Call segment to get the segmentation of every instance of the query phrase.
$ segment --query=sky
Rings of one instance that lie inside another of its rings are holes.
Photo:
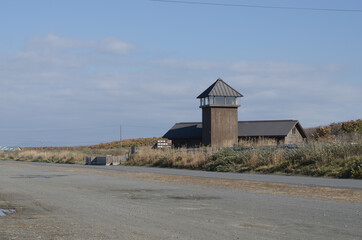
[[[141,0],[71,0],[31,0],[0,0],[0,146],[75,146],[102,143],[123,139],[161,136],[177,122],[202,121],[197,96],[220,77],[244,96],[240,101],[238,120],[260,120],[296,119],[306,128],[343,121],[362,118],[362,0],[204,0],[180,2]],[[359,11],[336,11],[330,9]],[[185,2],[202,3],[207,4],[193,4]],[[283,7],[288,9],[268,7]]]

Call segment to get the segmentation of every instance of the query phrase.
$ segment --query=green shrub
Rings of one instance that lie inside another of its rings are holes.
[[[228,149],[220,151],[210,156],[205,166],[205,170],[211,171],[252,172],[272,173],[275,172],[291,174],[297,174],[315,176],[330,176],[344,178],[348,177],[353,178],[361,178],[361,168],[362,144],[336,143],[323,144],[323,143],[308,144],[295,149],[253,149],[239,152]]]
[[[342,123],[342,130],[347,133],[352,132],[357,132],[361,133],[362,131],[362,121],[361,119],[357,119],[359,120],[353,121],[353,120],[345,122]]]
[[[345,160],[345,165],[343,169],[341,170],[337,176],[337,177],[344,178],[351,178],[362,179],[362,157],[360,156],[355,156]]]

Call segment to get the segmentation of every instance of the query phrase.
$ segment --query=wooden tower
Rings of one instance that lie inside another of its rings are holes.
[[[238,106],[237,97],[242,97],[244,96],[231,87],[220,78],[196,98],[200,98],[200,108],[202,108],[202,144],[206,146],[217,147],[228,147],[235,146],[238,142]]]

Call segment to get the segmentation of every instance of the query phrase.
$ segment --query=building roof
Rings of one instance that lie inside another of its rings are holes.
[[[202,93],[196,98],[204,98],[210,96],[232,97],[242,97],[244,96],[231,87],[220,78],[219,78],[209,87]]]
[[[296,126],[304,139],[306,136],[303,129],[300,124],[297,120],[269,120],[265,121],[244,121],[238,122],[238,137],[256,137],[260,136],[264,137],[273,136],[286,136],[294,126]]]
[[[200,122],[180,122],[182,123],[177,123],[162,137],[165,138],[201,138],[202,136],[202,123]]]
[[[295,125],[303,138],[306,138],[306,135],[300,123],[296,120],[268,120],[264,121],[238,121],[238,137],[285,137],[291,130]],[[202,122],[183,122],[181,123],[177,123],[162,137],[167,138],[202,138]]]

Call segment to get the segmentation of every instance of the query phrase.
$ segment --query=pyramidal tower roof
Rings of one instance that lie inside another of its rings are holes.
[[[215,82],[202,93],[196,98],[204,98],[210,96],[232,97],[242,97],[244,96],[231,87],[220,78],[218,78]]]

